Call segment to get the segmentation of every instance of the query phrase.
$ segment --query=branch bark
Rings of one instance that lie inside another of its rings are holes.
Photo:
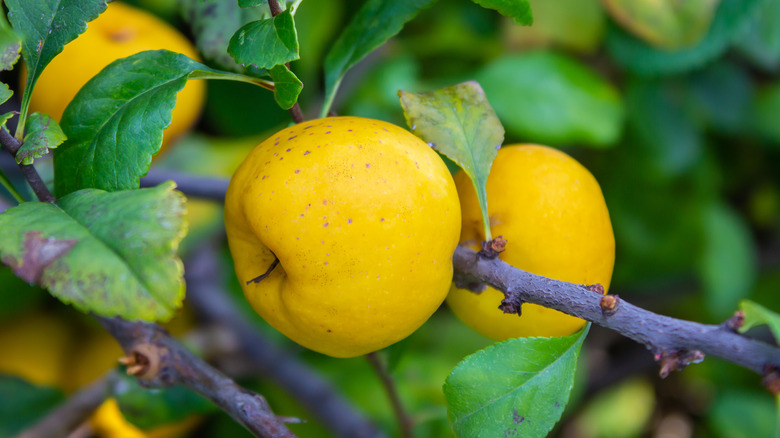
[[[137,377],[142,385],[148,387],[168,387],[178,384],[193,390],[209,399],[257,437],[289,438],[294,436],[277,416],[272,411],[263,397],[242,387],[195,355],[159,326],[155,324],[125,321],[118,318],[97,317],[100,322],[118,341],[127,355],[128,371]]]
[[[694,352],[699,352],[720,358],[747,368],[763,375],[767,373],[767,367],[780,367],[780,348],[738,334],[724,325],[707,325],[659,315],[631,304],[618,298],[614,311],[604,311],[601,306],[602,295],[590,290],[585,286],[550,279],[515,268],[498,259],[488,260],[463,247],[457,247],[453,257],[456,281],[467,283],[484,283],[504,292],[507,297],[507,307],[515,306],[521,308],[522,302],[538,304],[596,323],[644,345],[652,351],[656,360],[669,371],[700,359]],[[214,184],[207,192],[209,199],[224,200],[224,192]],[[197,194],[183,180],[179,185],[179,189],[186,194]]]
[[[69,399],[49,413],[34,425],[19,434],[14,438],[65,438],[88,418],[106,399],[108,392],[108,387],[113,377],[113,370],[96,381],[72,395]]]
[[[613,295],[618,301],[612,310],[602,308],[602,295],[592,291],[586,286],[551,279],[530,273],[514,267],[498,259],[489,260],[464,247],[457,247],[453,257],[457,282],[484,283],[504,292],[507,304],[520,308],[523,302],[538,304],[596,323],[644,345],[654,353],[656,360],[662,362],[662,374],[665,366],[685,365],[704,357],[694,353],[699,352],[721,358],[764,375],[767,366],[780,366],[780,349],[736,333],[725,325],[709,325],[677,319],[657,314],[633,305]]]
[[[310,368],[287,353],[262,336],[251,322],[243,316],[221,286],[219,262],[215,259],[216,250],[207,245],[195,252],[192,256],[185,260],[185,276],[188,287],[188,301],[200,315],[207,320],[225,327],[236,336],[243,352],[248,356],[256,373],[276,383],[301,404],[311,415],[317,419],[336,436],[347,438],[379,438],[384,436],[381,432],[353,407],[326,381]]]

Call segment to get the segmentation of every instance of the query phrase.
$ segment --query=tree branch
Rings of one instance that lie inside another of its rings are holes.
[[[65,438],[88,418],[106,399],[108,392],[108,387],[112,380],[114,375],[112,370],[88,386],[78,391],[62,404],[50,412],[35,424],[19,434],[14,438]]]
[[[209,399],[257,437],[289,438],[294,436],[273,412],[263,397],[240,386],[191,352],[158,325],[140,322],[130,322],[117,318],[97,317],[100,322],[118,341],[128,356],[123,361],[128,367],[128,373],[136,376],[142,385],[148,387],[168,387],[178,384],[191,389]]]
[[[507,308],[512,306],[521,307],[522,302],[534,303],[570,314],[606,327],[648,347],[667,372],[701,359],[693,352],[699,352],[718,357],[752,370],[762,375],[767,374],[767,366],[780,366],[780,348],[738,334],[724,326],[708,325],[662,316],[635,306],[621,299],[615,301],[616,305],[613,311],[602,310],[601,303],[603,296],[580,285],[550,279],[529,273],[506,264],[499,259],[488,260],[465,248],[458,246],[453,257],[456,281],[463,283],[485,283],[505,293]],[[210,199],[224,200],[224,193],[215,184],[208,193]],[[198,193],[182,180],[178,188],[185,194]]]
[[[241,314],[231,299],[222,288],[219,264],[216,258],[217,251],[208,245],[195,251],[192,256],[185,260],[185,276],[188,288],[188,301],[203,318],[225,327],[236,336],[243,352],[248,356],[256,372],[279,385],[336,436],[347,438],[378,438],[384,436],[378,430],[346,401],[332,386],[304,364],[294,358],[262,336],[251,322]]]
[[[400,398],[395,383],[389,373],[387,368],[377,353],[377,352],[367,353],[365,357],[370,364],[381,381],[391,403],[399,428],[400,437],[405,438],[413,438],[413,420],[407,413]]]
[[[538,304],[596,323],[644,345],[653,352],[656,360],[661,362],[663,374],[704,358],[702,353],[721,358],[764,375],[768,366],[780,365],[780,348],[737,334],[725,325],[708,325],[662,316],[635,306],[613,295],[616,301],[614,306],[608,306],[610,300],[585,286],[551,279],[530,273],[514,267],[498,259],[488,260],[463,247],[458,247],[454,253],[453,262],[456,273],[456,282],[485,283],[505,293],[505,303],[520,308],[523,302]],[[603,298],[606,308],[601,307]]]
[[[182,186],[178,189],[189,196],[223,202],[229,182],[226,178],[216,178],[200,176],[195,176],[191,174],[167,170],[160,170],[152,168],[145,177],[141,179],[141,187],[153,187],[170,180],[175,181],[177,185]]]
[[[55,199],[33,165],[18,164],[18,166],[39,200],[43,202],[55,202]],[[15,158],[18,151],[21,147],[22,143],[11,135],[5,128],[0,128],[0,144]]]

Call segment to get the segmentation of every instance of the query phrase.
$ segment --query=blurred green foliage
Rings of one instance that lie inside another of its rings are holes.
[[[406,25],[402,31],[346,73],[332,109],[338,113],[376,118],[405,125],[397,91],[424,92],[468,80],[479,80],[507,132],[505,143],[538,142],[566,150],[592,171],[602,186],[616,234],[617,258],[611,291],[650,310],[676,317],[718,324],[731,315],[741,299],[750,299],[776,312],[780,306],[780,0],[729,0],[695,2],[704,5],[659,24],[651,18],[668,14],[675,1],[642,2],[641,16],[616,16],[616,1],[582,0],[531,0],[535,24],[526,28],[468,0],[439,0]],[[690,437],[761,437],[773,434],[776,414],[771,396],[762,391],[759,376],[712,358],[671,377],[676,398],[668,396],[647,351],[645,364],[620,359],[628,341],[618,338],[598,338],[594,330],[583,348],[588,375],[640,376],[630,380],[616,378],[603,393],[584,384],[577,402],[572,404],[552,436],[603,437],[654,436],[676,418]],[[452,437],[441,388],[447,375],[464,357],[491,344],[442,309],[422,328],[388,354],[403,402],[415,418],[417,437]],[[290,123],[289,115],[277,107],[270,92],[246,84],[211,81],[207,102],[196,130],[208,135],[187,138],[158,165],[208,175],[223,173],[197,167],[205,161],[222,168],[213,155],[239,137],[261,135]],[[299,101],[306,115],[314,118],[323,103],[324,55],[364,1],[356,0],[307,0],[300,4],[295,17],[302,59],[290,65],[305,85]],[[333,359],[287,345],[323,374],[391,436],[397,431],[392,411],[375,376],[364,359]],[[8,293],[0,309],[0,319],[52,303],[1,268],[0,283]],[[249,381],[242,382],[264,393],[278,414],[309,418],[304,410],[271,382]],[[223,414],[208,420],[198,436],[249,436]],[[134,0],[189,32],[169,1]],[[316,421],[290,426],[299,436],[324,437],[328,434]],[[259,329],[281,344],[288,341],[260,321]],[[229,279],[238,302],[245,306],[234,278]],[[766,332],[751,330],[748,334],[773,342]],[[207,225],[220,222],[211,210]]]

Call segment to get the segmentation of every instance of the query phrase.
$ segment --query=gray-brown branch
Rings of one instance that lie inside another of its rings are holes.
[[[467,283],[485,283],[507,294],[507,305],[521,307],[522,302],[534,303],[570,314],[606,327],[648,347],[662,364],[662,374],[700,359],[696,351],[721,358],[764,375],[772,368],[780,368],[780,348],[738,334],[724,325],[707,325],[673,318],[656,314],[619,299],[614,312],[604,312],[601,307],[602,295],[589,290],[584,286],[550,279],[515,268],[498,259],[489,260],[464,247],[457,247],[453,257],[456,281]],[[224,192],[220,186],[213,183],[208,191],[208,199],[224,199]],[[191,188],[182,180],[178,188],[187,195]]]
[[[113,378],[113,370],[91,384],[72,395],[62,404],[50,412],[36,423],[19,434],[14,438],[65,438],[88,418],[105,400],[108,394],[108,386]],[[8,355],[14,352],[7,352]]]
[[[523,302],[538,304],[599,324],[646,346],[662,364],[665,358],[675,355],[682,361],[679,366],[702,359],[697,351],[721,358],[764,375],[768,368],[780,366],[780,349],[736,333],[725,325],[707,325],[663,316],[638,307],[618,298],[613,311],[602,310],[602,295],[589,289],[585,286],[551,279],[530,273],[514,267],[498,259],[489,260],[478,256],[476,252],[459,246],[454,253],[453,261],[457,281],[468,283],[484,283],[504,292],[509,303],[520,308]],[[673,363],[668,365],[675,369]]]
[[[99,321],[118,341],[127,355],[128,371],[135,375],[144,387],[169,387],[175,385],[182,385],[200,394],[209,399],[257,437],[278,438],[287,438],[295,436],[272,411],[263,397],[242,387],[195,355],[158,325],[140,322],[130,322],[115,318],[106,318],[98,317]]]

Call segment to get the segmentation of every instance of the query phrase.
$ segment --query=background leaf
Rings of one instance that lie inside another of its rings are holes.
[[[586,144],[594,146],[609,146],[617,141],[621,133],[624,114],[620,96],[613,86],[582,65],[564,56],[550,52],[539,51],[518,55],[507,55],[494,60],[475,75],[483,87],[487,96],[509,133],[525,141],[532,141],[547,144]]]
[[[699,66],[722,54],[742,31],[751,18],[753,12],[762,0],[722,0],[716,12],[709,30],[703,39],[697,44],[691,47],[680,50],[672,51],[652,47],[614,25],[610,27],[607,39],[607,48],[615,61],[632,72],[643,75],[679,73]]]
[[[211,69],[181,54],[165,50],[143,52],[113,62],[87,83],[79,92],[66,109],[61,122],[62,127],[69,139],[54,152],[55,189],[58,197],[83,188],[97,188],[110,191],[137,188],[141,177],[147,173],[152,157],[161,147],[163,130],[169,125],[177,94],[189,79],[227,79],[262,84],[262,80]]]
[[[749,229],[740,216],[730,208],[720,203],[713,203],[704,209],[702,227],[705,235],[704,250],[700,260],[699,271],[706,295],[705,304],[712,316],[721,319],[730,316],[741,299],[747,296],[754,284],[757,274],[757,264],[755,247]]]
[[[9,10],[8,17],[15,31],[22,38],[22,52],[27,70],[27,74],[24,92],[22,96],[20,128],[24,126],[28,106],[32,88],[43,70],[54,57],[61,52],[65,45],[86,30],[86,23],[94,19],[107,8],[107,0],[50,0],[40,1],[18,0],[5,0]],[[20,132],[16,138],[21,138]]]
[[[24,164],[32,164],[34,160],[48,154],[49,150],[55,148],[65,141],[67,138],[57,122],[47,114],[33,113],[28,118],[27,128],[22,146],[17,153],[15,157],[17,163]]]
[[[485,96],[484,92],[478,83],[471,81],[431,92],[416,94],[399,91],[401,103],[407,123],[413,133],[459,165],[470,178],[474,185],[481,206],[486,240],[491,240],[486,193],[486,185],[491,166],[504,139],[504,130]]]
[[[528,0],[472,0],[476,3],[486,8],[493,9],[505,16],[513,19],[516,24],[530,26],[533,22],[533,17],[531,7]]]
[[[343,31],[329,52],[324,61],[325,78],[325,102],[320,114],[322,118],[326,116],[345,73],[357,63],[387,40],[397,34],[403,28],[404,24],[414,18],[421,9],[431,5],[434,0],[399,0],[395,1],[367,0]]]
[[[495,344],[466,358],[452,371],[444,386],[449,416],[456,434],[461,437],[499,437],[504,436],[545,437],[559,419],[567,403],[574,381],[574,376],[579,352],[588,329],[570,336],[557,338],[518,338]]]
[[[66,195],[55,204],[36,202],[27,202],[0,213],[0,252],[3,262],[11,266],[16,274],[30,283],[41,285],[63,302],[71,303],[80,310],[107,316],[118,316],[132,320],[166,320],[173,316],[184,296],[183,268],[175,252],[186,230],[184,197],[169,183],[154,188],[110,193],[99,190],[85,190]]]
[[[738,41],[737,46],[741,52],[745,54],[756,64],[766,70],[772,71],[780,66],[780,1],[774,0],[764,0],[754,13],[750,23],[746,27],[746,31]]]
[[[709,29],[715,10],[720,0],[691,0],[684,2],[678,2],[674,0],[605,0],[604,4],[614,19],[618,22],[627,30],[652,45],[668,50],[672,50],[690,46],[700,41]]]
[[[228,53],[242,66],[251,65],[264,69],[269,69],[277,65],[300,59],[297,35],[292,14],[287,9],[275,17],[263,20],[254,21],[243,26],[231,38],[228,48]]]
[[[580,53],[592,53],[598,50],[606,31],[606,14],[600,0],[530,0],[531,9],[533,13],[533,26],[506,25],[503,30],[505,42],[512,51],[532,48],[554,46]]]
[[[36,386],[16,377],[8,376],[0,374],[0,437],[11,437],[15,436],[44,416],[47,412],[61,403],[65,399],[60,391],[50,387]]]

